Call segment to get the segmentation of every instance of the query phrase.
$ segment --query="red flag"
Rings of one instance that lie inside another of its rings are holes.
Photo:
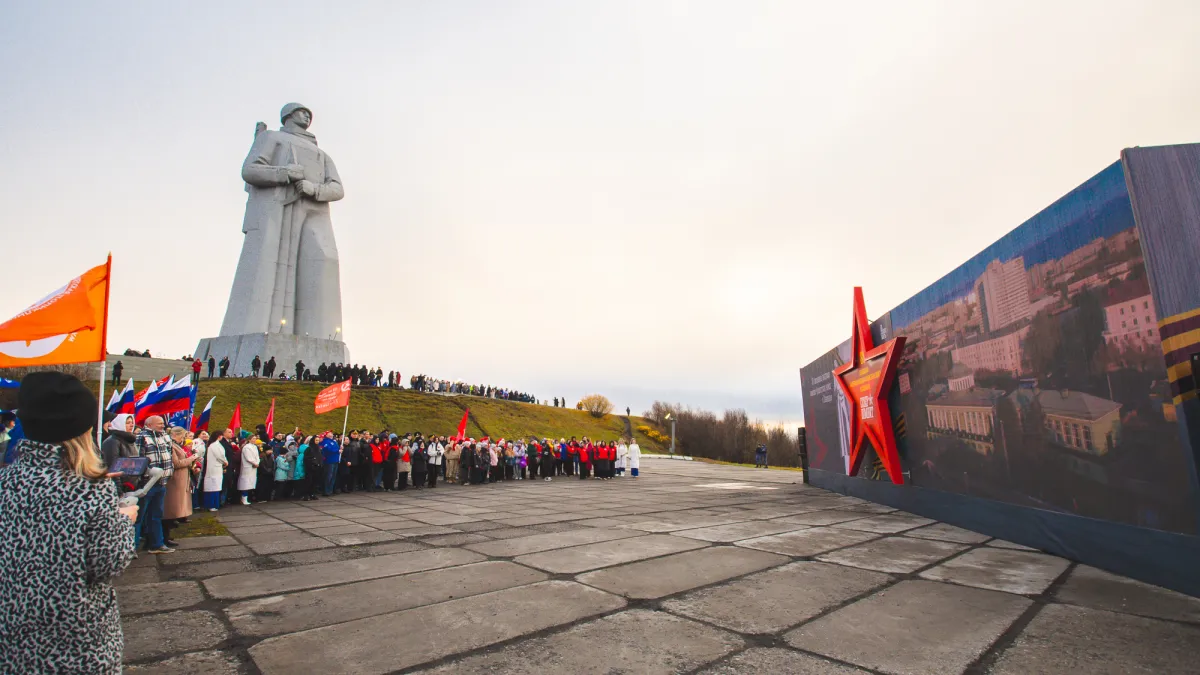
[[[466,431],[469,414],[469,408],[466,409],[458,427],[456,440],[460,442],[466,439]]]
[[[236,430],[241,429],[242,424],[240,402],[236,404],[234,413],[228,428]]]
[[[320,392],[315,399],[314,408],[316,414],[322,414],[335,409],[348,406],[350,398],[351,386],[351,380],[346,381],[334,384]]]
[[[273,432],[275,413],[275,400],[273,397],[270,409],[267,416],[265,425],[266,427],[266,434],[268,438],[272,438],[274,434]]]

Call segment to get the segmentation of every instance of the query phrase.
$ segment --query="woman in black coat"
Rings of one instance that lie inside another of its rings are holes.
[[[426,451],[426,444],[423,440],[413,443],[413,448],[411,460],[412,466],[412,479],[413,487],[417,489],[422,488],[426,480],[428,457]]]

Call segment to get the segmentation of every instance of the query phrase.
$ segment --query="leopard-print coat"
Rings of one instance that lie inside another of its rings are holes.
[[[18,460],[0,472],[0,673],[121,673],[123,638],[116,595],[110,579],[125,569],[134,556],[134,525],[118,511],[118,495],[112,480],[90,481],[63,470],[60,459],[61,447],[22,440]]]

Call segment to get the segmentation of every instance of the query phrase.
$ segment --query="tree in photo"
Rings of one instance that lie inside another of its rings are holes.
[[[590,394],[582,398],[580,402],[580,407],[594,417],[601,418],[612,412],[614,406],[605,396],[598,394]]]

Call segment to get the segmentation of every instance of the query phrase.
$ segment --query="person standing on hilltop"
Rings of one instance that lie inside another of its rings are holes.
[[[201,361],[198,357],[194,359],[191,367],[192,371],[192,378],[191,382],[192,386],[197,386],[199,383],[203,366]]]
[[[210,355],[207,362],[207,373],[208,379],[212,379],[214,375],[216,365],[216,361],[214,357]]]
[[[117,387],[121,378],[124,367],[122,361],[118,360],[118,362],[114,365],[113,369],[112,386]]]
[[[255,355],[251,362],[251,371],[252,377],[258,378],[262,363],[258,355]]]

